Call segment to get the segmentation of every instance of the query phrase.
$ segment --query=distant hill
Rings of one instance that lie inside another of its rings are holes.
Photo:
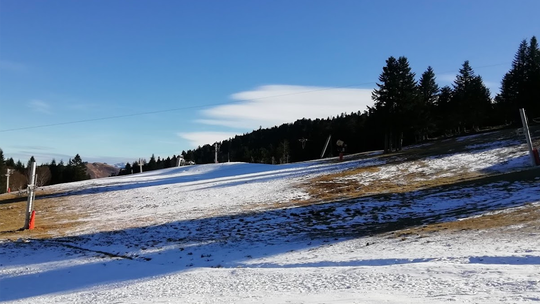
[[[112,175],[117,175],[120,169],[114,166],[108,164],[95,162],[93,163],[88,163],[86,164],[87,172],[90,176],[92,179],[99,178],[108,177]]]

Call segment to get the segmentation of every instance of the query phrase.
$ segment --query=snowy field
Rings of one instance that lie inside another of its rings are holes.
[[[233,163],[190,166],[47,187],[59,201],[57,212],[71,215],[65,219],[73,224],[52,238],[42,239],[23,237],[17,240],[0,239],[0,301],[10,303],[379,303],[540,303],[540,225],[538,221],[525,227],[521,223],[495,228],[399,235],[401,229],[484,216],[540,206],[540,176],[527,179],[498,179],[491,182],[460,184],[423,188],[405,192],[390,192],[344,200],[314,202],[305,186],[318,176],[366,167],[379,168],[342,176],[366,188],[382,181],[390,181],[398,185],[415,180],[428,180],[474,173],[493,176],[504,173],[530,170],[530,160],[521,138],[500,140],[495,143],[482,142],[474,135],[475,142],[462,151],[408,161],[393,161],[376,153],[344,162],[308,162],[284,165]],[[39,217],[40,200],[36,200],[36,209]]]

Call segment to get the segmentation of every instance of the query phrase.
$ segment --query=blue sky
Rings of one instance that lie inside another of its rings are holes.
[[[540,0],[503,1],[491,0],[461,1],[344,1],[291,0],[285,1],[33,1],[0,0],[0,146],[6,156],[26,162],[32,154],[39,163],[70,159],[78,153],[85,161],[128,162],[153,155],[165,157],[241,134],[303,118],[327,118],[345,112],[362,111],[372,104],[371,93],[388,56],[406,56],[418,77],[430,64],[434,69],[439,85],[450,85],[463,62],[468,59],[476,73],[482,76],[494,96],[498,91],[501,78],[508,71],[520,41],[540,34]]]

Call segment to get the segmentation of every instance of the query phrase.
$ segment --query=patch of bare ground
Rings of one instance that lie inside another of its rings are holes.
[[[462,220],[450,222],[431,224],[420,227],[416,227],[402,230],[394,234],[397,238],[411,235],[424,235],[439,232],[449,232],[468,231],[487,230],[496,229],[500,233],[505,230],[518,230],[522,233],[540,233],[540,204],[530,204],[522,207],[488,214],[480,216],[468,218]]]
[[[83,223],[80,221],[81,215],[65,207],[65,202],[66,198],[52,198],[40,199],[35,201],[36,208],[35,227],[33,230],[22,230],[25,224],[27,203],[25,197],[24,201],[20,201],[0,204],[0,240],[5,239],[13,240],[20,238],[46,238],[62,236],[68,231]]]
[[[467,172],[450,176],[434,176],[428,177],[424,172],[400,172],[391,177],[374,181],[364,181],[359,177],[364,174],[368,174],[378,172],[381,167],[364,167],[332,174],[325,175],[314,178],[302,185],[314,200],[330,201],[348,199],[371,195],[386,193],[404,193],[427,188],[443,186],[476,179],[486,176],[478,172]]]

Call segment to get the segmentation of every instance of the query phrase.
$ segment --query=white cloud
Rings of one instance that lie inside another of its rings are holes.
[[[195,147],[202,146],[206,144],[212,144],[216,142],[220,142],[227,139],[232,138],[239,133],[235,132],[188,132],[186,133],[178,133],[178,137],[179,136],[187,140]]]
[[[315,119],[336,116],[342,113],[356,112],[365,110],[368,105],[372,104],[370,89],[335,88],[282,85],[270,85],[260,87],[255,90],[237,93],[232,95],[232,99],[240,101],[239,103],[220,106],[202,111],[203,115],[208,118],[197,121],[205,124],[226,126],[252,130],[260,127],[267,128],[305,118]]]
[[[32,100],[29,104],[28,106],[33,110],[37,112],[48,114],[51,114],[50,105],[47,103],[41,100]]]
[[[218,106],[201,112],[204,117],[195,121],[203,124],[238,129],[236,133],[211,132],[181,133],[180,136],[194,143],[196,138],[197,145],[208,144],[225,139],[244,132],[249,132],[260,127],[265,128],[276,126],[286,123],[291,123],[299,119],[305,118],[309,119],[324,118],[340,115],[342,113],[348,113],[366,110],[367,106],[373,104],[371,97],[372,89],[319,87],[284,85],[269,85],[259,87],[254,90],[236,93],[230,96],[233,100],[240,101],[233,104]],[[207,134],[212,140],[203,141],[199,140]],[[221,138],[214,137],[217,133]]]

